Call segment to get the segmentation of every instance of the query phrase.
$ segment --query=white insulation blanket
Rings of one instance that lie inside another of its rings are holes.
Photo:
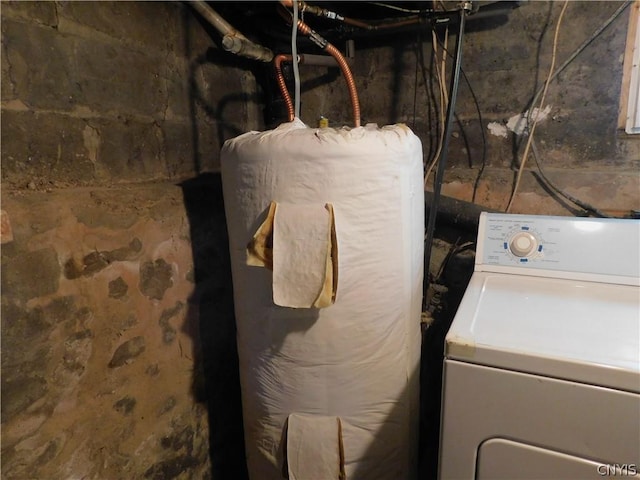
[[[310,129],[297,119],[271,131],[247,133],[226,142],[222,150],[222,176],[231,255],[248,469],[252,480],[273,480],[287,477],[306,480],[346,479],[351,480],[405,480],[415,478],[418,424],[420,329],[423,265],[424,206],[422,152],[420,140],[405,125]],[[278,242],[265,266],[247,265],[247,247],[268,217],[272,203],[276,207],[273,228],[283,231],[270,233]],[[295,308],[276,305],[274,297],[283,298],[282,302],[307,302],[316,297],[324,278],[335,293],[323,307]],[[299,267],[301,261],[318,271],[307,276]],[[278,208],[287,216],[278,221]],[[309,216],[299,212],[307,204]],[[299,272],[288,279],[287,271]]]

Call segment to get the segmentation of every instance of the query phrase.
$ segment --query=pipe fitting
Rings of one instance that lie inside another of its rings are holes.
[[[222,35],[222,45],[225,50],[244,57],[265,62],[270,62],[273,58],[273,53],[270,49],[254,43],[249,40],[225,20],[212,8],[204,1],[199,0],[195,0],[188,3],[210,24]]]
[[[240,51],[241,47],[240,40],[238,37],[231,35],[225,35],[222,39],[222,45],[225,50],[236,54]]]
[[[245,38],[231,34],[223,36],[222,43],[224,49],[230,52],[247,58],[264,62],[271,62],[274,56],[273,52],[269,49],[256,44]]]
[[[299,19],[297,24],[297,28],[300,33],[309,37],[315,44],[328,53],[334,58],[341,70],[345,78],[350,95],[352,106],[355,127],[360,127],[361,117],[360,106],[354,79],[346,59],[340,52],[340,51],[325,39],[314,31],[303,21]],[[282,89],[281,78],[277,79],[284,97],[287,97],[286,85]],[[291,6],[294,0],[279,0],[283,6]],[[282,76],[279,70],[279,63],[285,59],[280,59],[276,62],[276,72],[278,77]],[[286,12],[286,8],[284,14],[286,19]]]

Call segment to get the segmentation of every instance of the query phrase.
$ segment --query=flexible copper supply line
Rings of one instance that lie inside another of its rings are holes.
[[[293,57],[291,55],[279,54],[274,57],[274,66],[276,77],[277,82],[286,106],[288,115],[288,121],[291,122],[295,119],[295,111],[293,102],[287,89],[285,81],[282,73],[281,66],[282,61],[293,61]]]
[[[298,1],[299,7],[301,12],[308,12],[314,15],[341,22],[366,29],[372,29],[372,26],[359,20],[345,17],[335,12],[316,6],[310,5],[303,1]],[[293,0],[286,0],[280,3],[282,3],[290,7],[293,7]]]
[[[354,18],[345,17],[335,12],[316,6],[310,5],[303,1],[299,0],[300,11],[310,13],[317,16],[337,21],[371,31],[390,28],[394,28],[418,24],[421,22],[421,18],[416,15],[407,18],[403,20],[386,20],[382,23],[376,24],[370,24]],[[293,0],[281,0],[282,4],[289,7],[293,7]]]
[[[274,57],[274,67],[277,83],[286,106],[288,117],[288,121],[293,121],[295,114],[295,109],[289,92],[282,74],[281,65],[282,62],[293,62],[293,55],[281,54]],[[336,59],[331,56],[303,55],[298,55],[299,64],[304,64],[324,66],[336,66]],[[331,59],[331,63],[327,63],[327,59]]]
[[[340,67],[345,78],[351,99],[355,127],[359,127],[361,123],[361,116],[359,100],[354,78],[345,58],[338,49],[331,44],[329,42],[325,48],[325,49],[329,54],[333,56]]]
[[[305,23],[301,19],[298,22],[298,29],[301,33],[310,37],[314,42],[328,53],[334,57],[340,68],[346,81],[351,100],[355,127],[359,127],[361,119],[360,116],[360,106],[357,91],[352,73],[345,58],[338,49],[321,37],[315,32]]]

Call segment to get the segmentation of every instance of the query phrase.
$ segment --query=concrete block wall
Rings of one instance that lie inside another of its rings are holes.
[[[216,174],[222,141],[250,128],[258,119],[250,117],[253,77],[247,70],[210,61],[218,52],[216,36],[181,2],[2,2],[2,249],[2,477],[7,479],[242,478],[244,463],[234,323],[224,215],[219,178]]]

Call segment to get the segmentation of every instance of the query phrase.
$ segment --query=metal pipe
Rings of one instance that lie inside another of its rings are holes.
[[[224,49],[238,55],[248,58],[265,62],[271,62],[274,56],[273,52],[269,49],[260,45],[256,44],[248,39],[225,20],[213,9],[204,1],[198,0],[194,0],[188,2],[195,10],[223,36],[222,43]]]
[[[360,113],[360,106],[355,81],[352,74],[346,59],[335,46],[334,46],[312,29],[302,20],[298,20],[298,29],[302,34],[306,35],[318,46],[334,57],[343,74],[347,83],[351,101],[355,127],[359,127],[361,122]],[[282,5],[286,5],[293,0],[281,0]]]
[[[316,66],[335,67],[339,66],[335,58],[329,55],[322,55],[304,54],[299,55],[300,61],[299,63],[309,65]]]
[[[447,225],[472,232],[477,232],[479,220],[481,212],[489,212],[498,213],[501,211],[477,204],[457,199],[449,196],[441,195],[438,201],[438,208],[437,225]],[[430,206],[433,202],[434,193],[425,190],[425,223],[428,223],[428,214]]]
[[[285,81],[282,73],[281,66],[282,61],[293,61],[293,56],[284,54],[280,54],[274,57],[274,66],[276,77],[276,79],[286,106],[288,115],[288,121],[291,122],[295,119],[295,108],[289,93],[287,89]]]
[[[194,0],[188,2],[197,12],[215,28],[216,28],[221,35],[233,35],[242,38],[246,38],[237,30],[222,18],[217,12],[207,5],[205,1],[198,0]]]
[[[266,63],[271,62],[274,56],[273,52],[267,48],[254,43],[247,39],[231,35],[227,35],[223,37],[222,42],[223,48],[228,51],[243,57],[264,62]]]
[[[341,20],[343,23],[368,30],[375,28],[371,25],[366,23],[359,20],[347,17],[342,17]]]
[[[280,54],[274,57],[274,69],[277,83],[283,98],[287,109],[288,121],[291,122],[295,117],[295,108],[289,92],[286,85],[282,71],[281,65],[283,61],[293,62],[293,55]],[[302,64],[319,65],[336,66],[336,60],[331,56],[309,55],[298,55],[298,63]]]
[[[347,62],[345,58],[336,47],[329,43],[324,49],[333,56],[340,67],[345,78],[349,91],[352,104],[354,123],[354,127],[359,127],[361,122],[361,117],[360,106],[355,81]]]

